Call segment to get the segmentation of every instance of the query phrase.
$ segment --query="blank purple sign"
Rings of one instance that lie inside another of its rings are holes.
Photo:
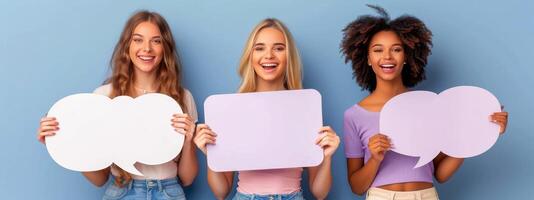
[[[495,112],[501,112],[499,101],[488,91],[478,87],[468,86],[458,86],[446,90],[438,94],[426,91],[417,91],[407,92],[396,96],[387,102],[382,109],[380,116],[380,132],[390,137],[394,146],[391,150],[405,155],[419,157],[416,167],[422,166],[430,162],[441,152],[453,157],[464,158],[476,156],[485,152],[495,143],[499,135],[499,126],[489,121],[489,116]]]
[[[216,145],[207,145],[207,158],[209,168],[215,171],[237,171],[318,166],[323,160],[323,150],[315,144],[315,140],[318,136],[318,132],[322,125],[322,114],[321,97],[318,91],[311,89],[305,90],[296,90],[214,95],[208,97],[204,103],[205,119],[206,124],[217,134]]]

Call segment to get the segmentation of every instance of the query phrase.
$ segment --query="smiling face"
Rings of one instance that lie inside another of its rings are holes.
[[[286,41],[284,35],[280,30],[273,28],[265,28],[258,32],[252,51],[251,59],[252,65],[257,76],[257,82],[260,83],[265,82],[270,84],[283,85],[287,64],[287,50]]]
[[[405,55],[402,42],[396,33],[392,31],[380,31],[373,36],[371,42],[369,46],[368,59],[368,64],[370,64],[376,76],[377,81],[402,81],[402,71],[405,61]]]
[[[135,67],[135,72],[149,73],[153,72],[160,65],[163,55],[163,49],[162,37],[159,29],[156,24],[149,22],[142,22],[136,26],[132,35],[130,43],[129,51],[129,55],[131,60]]]

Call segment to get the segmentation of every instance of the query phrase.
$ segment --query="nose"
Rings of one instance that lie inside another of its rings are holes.
[[[273,50],[268,50],[267,52],[266,50],[265,57],[266,59],[270,59],[274,58]]]
[[[391,51],[387,50],[388,51],[384,51],[383,56],[383,58],[387,60],[387,59],[391,59]]]
[[[150,41],[146,41],[148,42],[144,42],[142,48],[142,50],[146,52],[150,52],[151,48]]]

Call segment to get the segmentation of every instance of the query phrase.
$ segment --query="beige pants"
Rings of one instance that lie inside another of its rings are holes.
[[[403,192],[399,192],[393,191],[377,188],[370,188],[367,193],[366,200],[439,200],[437,192],[434,187],[431,188],[422,190]]]

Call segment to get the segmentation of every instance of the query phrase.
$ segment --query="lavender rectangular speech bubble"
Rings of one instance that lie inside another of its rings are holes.
[[[318,91],[311,89],[305,90],[296,90],[216,95],[209,96],[204,103],[205,121],[217,135],[216,144],[207,146],[207,158],[209,168],[215,171],[237,171],[317,166],[322,162],[323,156],[322,149],[314,143],[322,124],[322,114],[321,97]]]

